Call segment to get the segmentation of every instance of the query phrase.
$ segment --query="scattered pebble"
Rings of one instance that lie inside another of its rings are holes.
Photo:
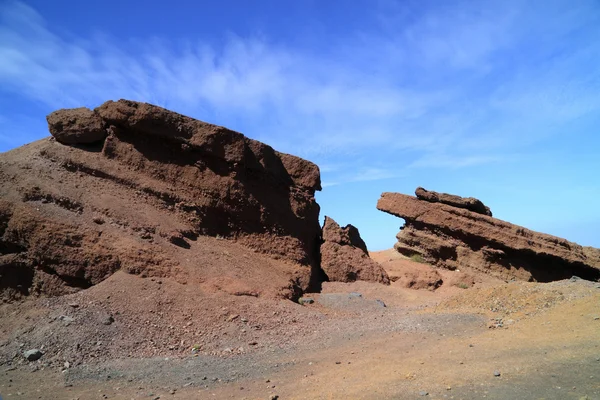
[[[115,321],[112,315],[109,315],[103,319],[102,322],[105,325],[110,325]]]
[[[419,391],[419,395],[422,396],[427,396],[430,394],[426,391],[422,390],[423,391]]]
[[[35,361],[41,358],[43,354],[39,349],[31,349],[24,352],[24,357],[29,361]]]
[[[493,373],[495,377],[500,377],[501,375],[500,371],[496,370],[497,371],[493,371],[495,372]]]
[[[314,303],[314,299],[306,297],[307,298],[303,297],[299,299],[299,304],[303,305],[304,304],[312,304]]]

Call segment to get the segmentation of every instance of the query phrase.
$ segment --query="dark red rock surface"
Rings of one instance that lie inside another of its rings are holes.
[[[472,267],[506,279],[516,279],[539,281],[549,281],[567,278],[576,275],[586,279],[595,280],[600,279],[600,249],[584,247],[561,238],[537,232],[488,216],[438,202],[433,203],[415,197],[397,193],[383,193],[377,204],[377,209],[404,219],[406,224],[398,234],[395,248],[401,253],[408,256],[419,254],[428,262],[444,268],[455,269],[463,267]]]
[[[445,193],[441,193],[433,191],[429,191],[419,186],[415,191],[416,198],[434,203],[443,203],[458,208],[462,208],[481,214],[492,216],[491,209],[478,199],[471,197],[467,197],[467,198]]]
[[[48,116],[49,129],[57,141],[45,139],[0,155],[0,292],[62,294],[94,285],[120,269],[137,274],[159,276],[179,276],[182,281],[194,281],[208,288],[252,295],[268,294],[295,297],[323,278],[319,265],[320,228],[318,220],[319,207],[314,198],[315,191],[321,189],[319,168],[311,162],[283,153],[232,130],[193,119],[157,106],[126,100],[108,101],[93,111],[84,108],[56,111]]]
[[[358,229],[352,225],[348,225],[342,228],[332,219],[326,216],[323,228],[323,243],[321,246],[321,267],[326,274],[330,281],[351,282],[358,280],[377,282],[389,284],[389,279],[385,271],[380,264],[370,258],[365,243],[361,238]]]

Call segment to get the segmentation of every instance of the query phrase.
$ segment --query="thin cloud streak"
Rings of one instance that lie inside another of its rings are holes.
[[[73,37],[54,31],[34,9],[20,2],[8,2],[0,6],[0,91],[55,107],[96,106],[107,99],[129,98],[158,104],[211,122],[236,121],[236,128],[277,148],[324,163],[335,164],[369,151],[377,151],[382,160],[376,165],[366,157],[345,176],[341,171],[327,172],[334,183],[387,178],[406,168],[464,168],[498,162],[507,152],[541,141],[560,131],[560,126],[546,132],[518,131],[523,127],[544,126],[550,118],[559,125],[600,110],[600,75],[589,61],[600,58],[597,45],[584,37],[579,47],[565,48],[553,59],[543,51],[549,43],[559,42],[575,32],[573,26],[584,26],[600,35],[598,10],[590,0],[574,4],[552,0],[540,8],[535,2],[487,2],[481,10],[465,2],[433,8],[431,3],[387,2],[387,10],[380,10],[381,30],[359,33],[338,50],[326,55],[273,45],[266,37],[242,38],[231,34],[222,49],[193,38],[179,47],[164,39],[118,41],[101,33],[91,38]],[[542,47],[531,54],[546,61],[547,68],[540,72],[536,63],[529,61],[522,51]],[[530,37],[531,30],[539,36]]]

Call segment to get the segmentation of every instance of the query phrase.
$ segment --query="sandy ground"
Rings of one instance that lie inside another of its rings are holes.
[[[0,375],[0,395],[4,399],[268,399],[398,399],[600,399],[600,284],[577,279],[550,283],[502,282],[470,274],[475,282],[467,288],[450,275],[458,272],[439,271],[445,283],[436,290],[405,288],[402,278],[387,286],[363,282],[325,284],[321,293],[309,296],[315,303],[300,305],[287,300],[235,297],[244,304],[226,303],[226,297],[194,298],[188,286],[165,280],[161,284],[136,276],[121,274],[77,295],[82,305],[103,298],[105,303],[87,306],[86,312],[71,310],[77,319],[60,334],[82,332],[86,343],[95,341],[94,332],[110,345],[95,351],[83,347],[81,359],[66,366],[60,356],[77,354],[64,351],[51,357],[51,348],[39,361],[29,362],[10,357],[20,340],[33,345],[38,331],[48,336],[53,334],[43,326],[63,327],[50,324],[52,314],[67,312],[69,299],[3,306],[0,312],[4,327],[0,350],[4,355]],[[203,322],[197,310],[214,305],[219,324],[207,326],[206,349],[194,353],[191,342],[172,348],[158,340],[150,353],[130,351],[147,315],[139,309],[139,324],[132,315],[125,323],[119,316],[111,326],[91,323],[98,310],[122,304],[126,296],[113,305],[110,300],[122,290],[121,284],[133,289],[123,293],[135,304],[135,285],[147,285],[149,308],[156,293],[172,290],[171,305],[156,329],[163,338],[169,318],[178,333],[188,328],[185,315],[191,315],[194,327]],[[390,260],[392,252],[374,256],[388,261],[387,269],[400,268]],[[49,341],[58,347],[70,339]],[[119,348],[127,349],[125,353],[118,355]]]

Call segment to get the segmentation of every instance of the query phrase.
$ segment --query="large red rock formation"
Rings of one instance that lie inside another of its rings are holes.
[[[439,202],[432,202],[414,197],[397,193],[383,193],[377,204],[378,209],[404,219],[405,225],[397,236],[398,241],[394,247],[401,253],[408,256],[419,254],[427,261],[441,267],[452,269],[472,267],[506,279],[516,278],[525,280],[546,281],[568,278],[574,275],[593,280],[600,279],[600,249],[584,247],[561,238],[537,232],[485,215]]]
[[[276,151],[269,146],[222,127],[202,122],[150,104],[122,100],[108,102],[93,110],[84,109],[60,110],[48,115],[49,129],[56,140],[44,139],[0,156],[0,291],[25,294],[34,292],[59,294],[96,284],[118,269],[145,275],[174,276],[183,281],[197,282],[201,287],[228,290],[235,294],[259,295],[263,293],[294,297],[320,279],[319,254],[321,231],[318,221],[319,207],[314,198],[315,190],[321,190],[319,168],[311,162]]]
[[[368,252],[366,245],[360,236],[358,229],[352,225],[348,225],[342,228],[332,219],[326,216],[323,228],[323,242],[321,246],[321,266],[330,281],[351,282],[358,280],[377,282],[389,284],[389,279],[385,271],[380,264],[370,258]]]

